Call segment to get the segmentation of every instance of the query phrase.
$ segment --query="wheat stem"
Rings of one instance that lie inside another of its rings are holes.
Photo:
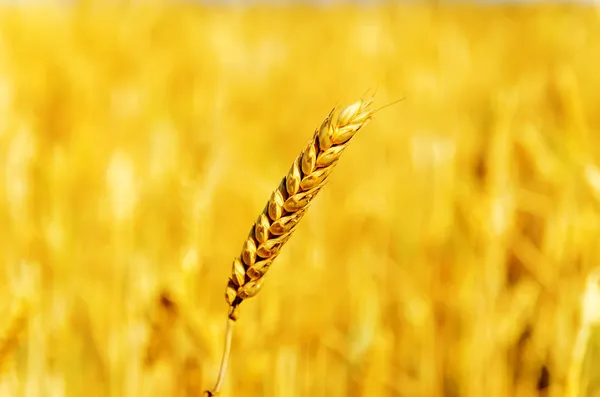
[[[228,364],[231,348],[233,332],[233,328],[235,324],[235,320],[230,317],[227,318],[226,328],[224,348],[219,371],[216,383],[212,390],[205,392],[205,396],[218,396],[224,380]]]

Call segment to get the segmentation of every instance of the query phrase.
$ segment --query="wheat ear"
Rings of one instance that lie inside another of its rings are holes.
[[[308,209],[312,200],[326,183],[327,179],[353,136],[370,121],[375,111],[370,108],[372,99],[360,100],[342,109],[337,115],[335,107],[316,131],[302,152],[296,159],[276,190],[274,190],[264,209],[252,227],[242,249],[240,256],[233,260],[232,273],[226,288],[225,295],[229,308],[224,352],[217,382],[212,391],[205,392],[205,396],[215,396],[219,393],[225,373],[230,350],[233,326],[238,317],[238,308],[243,301],[254,296],[260,291],[266,274],[283,246],[291,237],[297,225]]]

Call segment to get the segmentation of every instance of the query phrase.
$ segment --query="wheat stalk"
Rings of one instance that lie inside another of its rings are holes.
[[[581,325],[574,346],[568,374],[566,397],[586,397],[597,396],[600,391],[600,378],[599,374],[600,360],[600,267],[591,272],[587,279],[586,288],[581,300],[581,312],[582,316]]]
[[[10,353],[17,347],[20,335],[24,330],[26,326],[28,317],[28,303],[23,299],[19,299],[14,304],[12,308],[5,327],[0,334],[0,371],[8,360]]]
[[[266,274],[283,246],[291,237],[296,227],[308,209],[312,200],[326,183],[329,176],[353,136],[370,121],[376,110],[371,109],[372,98],[365,100],[360,100],[346,107],[336,114],[335,107],[329,114],[314,134],[300,155],[296,158],[287,174],[283,179],[277,189],[273,191],[264,209],[252,227],[242,249],[240,256],[233,259],[232,272],[224,294],[229,307],[224,352],[217,381],[212,391],[206,391],[204,396],[215,396],[219,393],[224,377],[230,350],[233,326],[238,317],[240,304],[258,293],[262,287]]]
[[[17,268],[17,273],[10,272],[11,284],[14,291],[14,297],[8,317],[5,324],[0,324],[0,335],[0,371],[7,362],[11,354],[18,346],[21,335],[26,331],[27,325],[33,310],[34,299],[35,291],[38,290],[38,274],[35,267],[30,263],[23,261]],[[16,269],[10,268],[14,271]]]

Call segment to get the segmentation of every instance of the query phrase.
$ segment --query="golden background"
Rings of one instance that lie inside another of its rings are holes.
[[[0,330],[21,312],[25,328],[0,357],[0,396],[198,396],[214,382],[218,370],[227,310],[223,295],[233,257],[239,253],[250,226],[302,147],[333,106],[352,103],[370,88],[378,106],[406,98],[378,113],[375,120],[359,133],[271,271],[261,293],[243,304],[235,333],[232,357],[222,396],[360,396],[447,397],[564,396],[576,334],[581,325],[580,302],[588,274],[600,264],[600,12],[591,6],[493,6],[393,5],[362,7],[202,7],[190,4],[170,5],[1,6],[0,14]]]

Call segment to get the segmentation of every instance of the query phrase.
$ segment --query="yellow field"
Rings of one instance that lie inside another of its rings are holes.
[[[369,89],[377,89],[376,106],[407,98],[382,112],[357,137],[270,272],[261,294],[242,305],[223,396],[358,396],[447,397],[564,396],[576,336],[581,324],[580,302],[588,274],[600,265],[600,13],[590,7],[390,6],[370,8],[208,8],[156,5],[103,8],[1,7],[0,22],[0,331],[16,324],[10,313],[27,320],[19,338],[0,345],[0,396],[63,396],[108,397],[198,396],[213,383],[218,372],[227,308],[223,295],[233,256],[238,254],[250,226],[300,150],[333,106],[351,103]],[[577,396],[597,396],[590,387]]]

